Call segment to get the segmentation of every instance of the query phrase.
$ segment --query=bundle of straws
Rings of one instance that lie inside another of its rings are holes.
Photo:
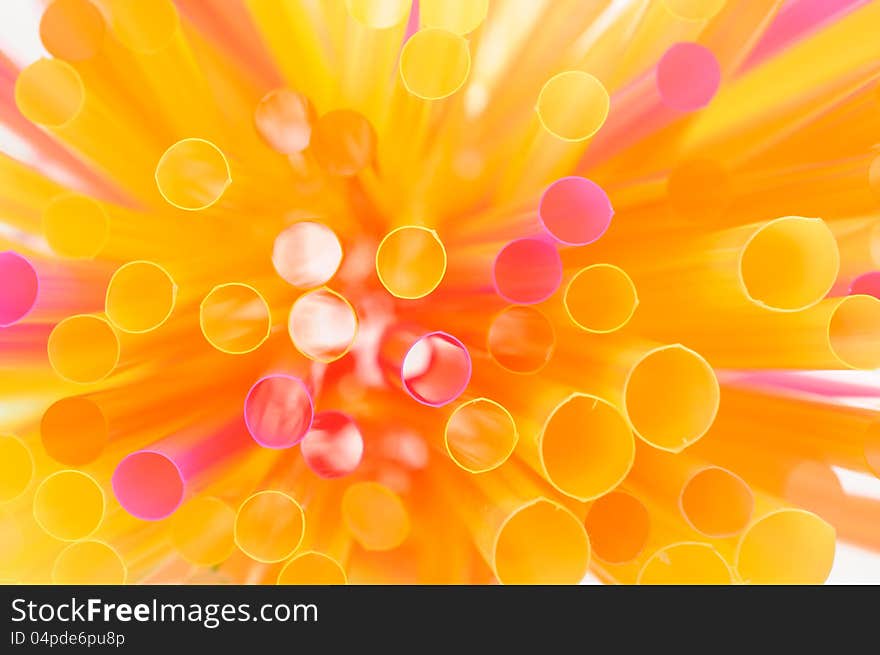
[[[39,35],[48,56],[21,67],[0,56],[0,146],[23,143],[29,157],[0,156],[0,579],[28,583],[577,583],[590,573],[607,583],[822,583],[831,571],[837,539],[880,552],[880,501],[844,492],[837,471],[880,474],[880,388],[823,370],[880,368],[880,160],[873,149],[880,130],[880,3],[848,0],[57,0],[41,3]]]

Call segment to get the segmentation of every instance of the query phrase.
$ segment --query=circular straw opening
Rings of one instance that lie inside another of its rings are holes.
[[[179,29],[179,16],[173,3],[169,0],[126,0],[122,2],[117,0],[112,3],[112,27],[117,37],[130,50],[143,54],[150,54],[158,52],[170,46]]]
[[[178,287],[168,272],[160,265],[147,261],[134,261],[125,264],[116,270],[109,281],[105,301],[105,311],[110,322],[121,331],[132,333],[145,333],[156,329],[166,322],[174,309]]]
[[[677,17],[687,20],[695,21],[708,20],[717,14],[724,6],[727,0],[663,0],[664,5],[668,11]]]
[[[801,509],[782,509],[763,516],[750,526],[739,541],[736,553],[736,570],[744,583],[757,584],[823,584],[828,577],[834,560],[836,535],[833,527],[814,514]]]
[[[74,541],[86,538],[98,528],[104,516],[105,506],[104,494],[97,482],[90,475],[74,470],[63,470],[50,475],[42,481],[35,491],[33,502],[33,512],[35,520],[44,531],[51,536],[64,541]]]
[[[100,51],[103,45],[106,32],[106,24],[102,15],[90,0],[55,0],[47,6],[42,15],[39,26],[40,39],[47,51],[55,57],[72,62],[85,61],[95,57]]]
[[[408,510],[399,496],[386,487],[376,482],[358,482],[348,487],[343,495],[341,509],[344,522],[354,539],[365,549],[371,551],[386,551],[397,547],[406,539],[410,532],[410,519]]]
[[[250,389],[244,401],[244,416],[246,427],[249,433],[260,446],[275,449],[283,449],[293,447],[304,438],[312,424],[314,413],[313,401],[307,386],[301,379],[291,375],[276,374],[261,378]]]
[[[643,551],[648,541],[651,525],[648,511],[642,502],[626,492],[614,491],[595,500],[590,507],[585,522],[585,526],[590,539],[592,550],[596,557],[611,564],[620,564],[632,561]]]
[[[55,253],[63,257],[83,259],[91,259],[98,255],[106,245],[109,235],[109,218],[103,206],[92,198],[80,195],[69,194],[53,198],[43,212],[43,231],[50,246]]]
[[[549,234],[562,244],[576,246],[586,245],[595,242],[607,231],[614,213],[612,206],[605,191],[596,183],[583,177],[571,176],[557,180],[547,187],[539,201],[538,217]]]
[[[47,408],[42,417],[40,425],[41,441],[46,452],[52,459],[66,466],[77,467],[84,466],[96,460],[104,450],[109,438],[107,418],[99,405],[87,397],[70,397],[60,399]]]
[[[229,283],[215,286],[206,296],[200,304],[200,327],[207,341],[216,349],[227,354],[246,354],[259,348],[269,336],[271,328],[271,312],[268,304],[261,294],[252,286],[240,283]]]
[[[37,272],[32,264],[24,257],[13,251],[0,252],[0,299],[0,327],[6,327],[11,326],[25,317],[31,312],[37,301],[39,290],[39,280]]]
[[[363,437],[355,421],[345,413],[331,410],[318,413],[309,431],[301,443],[301,452],[306,463],[315,474],[323,478],[336,478],[345,476],[354,472],[360,464],[364,449]]]
[[[630,426],[618,409],[603,399],[591,395],[576,393],[564,400],[554,408],[544,425],[539,440],[539,458],[548,481],[561,493],[584,502],[594,499],[614,489],[626,476],[632,467],[635,455],[635,443]]]
[[[468,34],[480,26],[486,17],[489,9],[489,0],[420,0],[418,9],[420,22],[426,27],[441,28],[462,35]]]
[[[669,545],[659,550],[647,560],[638,573],[637,583],[644,585],[728,585],[733,583],[733,576],[729,566],[714,547],[708,544],[695,542],[681,542]]]
[[[874,474],[875,476],[880,477],[880,422],[874,422],[868,428],[866,432],[863,447],[865,460],[868,467]]]
[[[80,113],[85,103],[85,90],[79,73],[68,63],[59,59],[40,59],[21,70],[16,80],[14,94],[16,105],[23,116],[33,123],[49,128],[61,128],[73,121]]]
[[[500,584],[578,584],[586,574],[590,558],[590,542],[583,525],[566,507],[546,499],[536,499],[515,510],[504,522],[498,531],[493,550],[493,568]]]
[[[341,263],[343,255],[342,247],[335,232],[325,225],[317,222],[303,221],[289,226],[276,237],[273,247],[272,263],[277,273],[287,282],[297,288],[304,289],[319,287],[329,281],[336,273]]]
[[[346,8],[351,17],[366,27],[374,29],[386,29],[397,25],[407,18],[413,0],[346,0]]]
[[[461,341],[444,332],[432,332],[417,339],[405,354],[401,368],[401,379],[404,389],[416,400],[423,404],[436,407],[443,406],[457,399],[468,386],[472,371],[472,364],[469,352]]]
[[[696,43],[682,42],[668,48],[656,66],[656,85],[662,103],[670,109],[685,112],[697,110],[707,105],[715,95],[720,85],[721,73],[719,63],[710,49]]]
[[[405,299],[415,299],[425,297],[437,288],[446,273],[447,257],[445,248],[436,232],[427,228],[418,226],[403,226],[390,231],[381,241],[376,252],[376,271],[382,285],[395,297]]]
[[[300,153],[308,147],[311,137],[312,125],[316,119],[315,110],[307,97],[300,93],[287,89],[276,89],[268,93],[259,101],[254,115],[255,127],[262,138],[275,151],[284,154],[293,154]]]
[[[869,295],[855,295],[842,298],[832,312],[828,326],[828,341],[833,354],[844,366],[856,369],[874,369],[880,367],[880,343],[876,337],[880,332],[880,300]]]
[[[751,519],[754,503],[753,494],[747,483],[738,476],[721,467],[711,466],[697,472],[684,483],[680,496],[680,508],[685,518],[694,529],[709,537],[725,537],[738,534],[743,531]]]
[[[214,566],[224,561],[233,553],[235,546],[233,534],[236,511],[225,502],[213,496],[201,496],[193,499],[184,504],[171,518],[170,535],[172,545],[187,561],[200,566]]]
[[[329,363],[337,360],[347,354],[354,342],[358,328],[358,318],[354,309],[346,298],[336,292],[326,288],[322,288],[301,295],[294,303],[290,312],[288,322],[288,330],[291,340],[298,351],[308,358],[323,363]]]
[[[532,304],[542,302],[554,294],[562,281],[563,269],[560,256],[554,244],[538,239],[524,238],[509,243],[499,252],[494,262],[493,277],[496,290],[500,296],[511,303]]]
[[[565,289],[564,298],[564,306],[569,317],[576,326],[588,332],[597,333],[610,333],[623,328],[633,316],[639,303],[636,287],[628,274],[619,267],[609,264],[595,264],[579,270],[572,278]]]
[[[120,345],[116,333],[106,320],[97,316],[87,315],[76,315],[62,320],[52,330],[48,338],[47,349],[49,361],[56,373],[68,381],[85,384],[98,382],[106,377],[115,369],[120,357]]]
[[[552,135],[562,140],[575,142],[589,139],[601,128],[607,117],[610,106],[610,99],[607,91],[600,81],[590,74],[579,71],[567,71],[555,75],[546,82],[539,94],[536,106],[537,116],[542,126]]]
[[[5,512],[0,512],[0,548],[0,571],[7,573],[17,573],[20,569],[21,556],[25,551],[25,540],[20,523],[12,514]]]
[[[231,171],[226,157],[220,149],[208,140],[197,138],[186,138],[172,145],[163,154],[155,168],[155,177],[159,192],[170,205],[186,211],[199,211],[209,208],[219,200],[232,182]]]
[[[53,564],[51,578],[53,584],[62,585],[123,585],[127,577],[127,568],[121,557],[111,546],[99,541],[84,541],[71,544],[59,553]]]
[[[796,217],[783,217],[764,224],[752,235],[741,251],[739,269],[740,279],[749,300],[763,306],[782,311],[796,311],[815,305],[829,292],[839,273],[840,260],[837,243],[826,223],[820,219]]]
[[[649,445],[665,451],[678,452],[699,440],[710,428],[717,414],[720,397],[719,385],[714,372],[705,359],[692,350],[677,344],[656,348],[643,355],[630,371],[624,387],[624,410],[636,434]]]
[[[305,527],[305,516],[299,503],[287,494],[272,489],[253,494],[241,504],[237,512],[234,525],[234,539],[240,550],[254,560],[265,563],[280,562],[290,557],[299,547],[303,538]]]
[[[0,503],[9,502],[20,496],[29,486],[34,474],[34,462],[32,454],[25,442],[16,436],[9,434],[0,434]]]
[[[132,453],[124,458],[117,466],[112,477],[112,486],[116,499],[125,510],[134,517],[145,520],[157,520],[162,519],[174,513],[183,501],[186,488],[182,473],[176,463],[170,457],[158,452],[145,450]]]
[[[556,343],[556,335],[553,325],[543,312],[533,307],[523,306],[511,306],[502,310],[492,319],[487,336],[487,349],[490,355],[501,367],[513,372],[523,374],[536,373],[544,367],[552,356]]]
[[[427,28],[417,32],[407,40],[401,51],[399,68],[402,82],[409,93],[424,100],[437,100],[445,98],[453,94],[461,88],[467,79],[471,63],[470,53],[467,40],[460,35],[443,29]],[[437,66],[438,62],[443,62],[443,66]]]
[[[374,128],[364,116],[353,110],[341,109],[328,112],[319,118],[312,129],[310,149],[321,167],[332,175],[343,177],[351,177],[370,165],[374,158],[376,150],[376,134]]]
[[[461,404],[452,413],[447,420],[444,431],[444,439],[447,452],[452,460],[461,468],[470,473],[484,473],[497,468],[507,461],[513,452],[518,441],[518,434],[515,422],[509,411],[497,402],[486,398],[476,398]]]
[[[277,585],[342,585],[347,584],[347,576],[339,562],[330,556],[314,551],[308,551],[295,556],[286,563],[279,573],[277,580]]]

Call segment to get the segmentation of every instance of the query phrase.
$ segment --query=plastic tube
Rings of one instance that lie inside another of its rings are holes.
[[[511,306],[503,309],[492,317],[487,334],[487,349],[491,357],[502,367],[513,372],[525,374],[536,373],[544,367],[552,356],[556,346],[556,334],[553,324],[540,309],[528,306]]]
[[[229,504],[214,496],[199,496],[185,503],[172,517],[169,530],[172,545],[187,561],[200,566],[215,566],[227,559],[234,552],[235,546],[233,534],[236,512]]]
[[[407,299],[415,299],[427,296],[437,288],[446,273],[447,255],[445,248],[436,231],[424,227],[412,225],[395,228],[382,239],[376,252],[376,271],[380,281],[393,297]]]
[[[43,480],[35,491],[33,502],[34,518],[43,530],[51,536],[64,541],[77,541],[87,538],[96,531],[104,518],[105,508],[105,500],[103,491],[94,478],[82,472],[73,470],[64,470],[55,473]]]
[[[355,540],[365,549],[382,551],[397,548],[410,533],[410,522],[409,511],[399,496],[381,484],[374,482],[358,482],[347,488],[342,499],[342,516],[345,524]]]
[[[254,494],[245,500],[237,510],[234,527],[234,537],[236,545],[248,556],[260,562],[271,563],[283,561],[292,555],[301,544],[305,528],[305,517],[299,503],[287,494],[276,490],[266,490]]]
[[[645,506],[637,497],[624,491],[615,490],[597,499],[591,505],[586,517],[585,526],[590,538],[593,553],[596,558],[612,564],[621,564],[630,562],[640,555],[648,542],[651,525],[650,516]]]
[[[310,429],[301,443],[301,452],[306,463],[315,474],[323,478],[334,478],[346,476],[356,471],[360,464],[364,453],[364,443],[363,436],[356,422],[351,416],[339,411],[328,410],[316,414]]]
[[[41,442],[47,454],[54,460],[66,466],[79,467],[89,464],[97,459],[103,452],[109,438],[108,421],[100,405],[87,396],[73,396],[60,399],[48,407],[43,414],[40,424]]]
[[[29,486],[34,475],[35,466],[31,450],[23,440],[13,434],[0,434],[0,502],[6,503],[14,500],[25,492]]]
[[[55,326],[49,336],[47,347],[50,364],[57,374],[66,380],[83,384],[98,382],[106,377],[115,369],[120,357],[120,344],[116,334],[108,322],[101,317],[89,315],[78,315],[64,319]]]
[[[310,221],[303,221],[294,224],[284,230],[276,237],[273,247],[272,261],[275,269],[284,280],[295,287],[302,289],[317,288],[327,283],[336,273],[342,261],[343,254],[342,247],[335,232],[324,224]]]
[[[66,585],[117,585],[124,584],[127,578],[127,567],[115,549],[105,543],[98,541],[81,541],[69,545],[59,553],[53,564],[51,577],[53,584]]]
[[[0,252],[0,277],[3,281],[3,289],[0,293],[0,327],[7,327],[19,321],[28,315],[36,304],[39,291],[39,279],[36,271],[32,264],[24,257],[13,251]]]
[[[116,327],[124,332],[135,333],[145,333],[157,329],[167,321],[174,309],[178,288],[168,271],[160,265],[149,261],[135,261],[126,263],[115,271],[108,284],[105,305],[105,312],[110,322]]]
[[[487,398],[475,398],[458,405],[447,419],[444,430],[444,443],[449,457],[460,467],[467,472],[476,474],[493,470],[505,463],[513,452],[517,444],[519,436],[516,424],[510,412],[500,404]]]
[[[303,294],[294,303],[289,315],[288,324],[288,332],[296,349],[308,358],[321,363],[330,363],[339,359],[347,354],[355,340],[358,328],[358,317],[354,309],[346,298],[331,289],[324,287]]]
[[[311,394],[305,383],[299,377],[283,374],[272,374],[264,377],[255,382],[248,392],[244,402],[244,417],[247,430],[257,443],[265,448],[282,449],[293,447],[303,439],[313,424],[314,409]]]
[[[631,279],[623,269],[610,264],[595,264],[579,270],[571,279],[566,286],[563,298],[566,314],[575,325],[588,332],[603,334],[613,332],[625,327],[634,314],[639,304],[639,300],[636,288]]]
[[[215,287],[205,296],[200,305],[200,326],[207,341],[216,349],[229,354],[244,354],[254,351],[262,345],[268,337],[271,329],[271,314],[269,306],[261,293],[253,287],[240,283],[227,283]]]

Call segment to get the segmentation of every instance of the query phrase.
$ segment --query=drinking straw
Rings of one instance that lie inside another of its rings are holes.
[[[412,3],[411,0],[345,0],[344,37],[341,54],[342,63],[339,93],[341,104],[349,106],[365,115],[374,125],[379,123],[385,110],[393,71],[396,66]]]
[[[519,436],[514,418],[505,407],[491,399],[479,397],[468,400],[458,405],[448,417],[444,429],[444,440],[447,453],[454,462],[465,471],[476,474],[491,471],[504,464],[513,453],[518,441]]]
[[[651,529],[651,518],[645,506],[636,496],[622,490],[615,490],[595,500],[591,505],[585,520],[585,526],[590,539],[593,554],[598,559],[611,564],[624,564],[632,561],[644,551]]]
[[[556,347],[556,334],[553,324],[541,310],[533,306],[513,305],[504,308],[493,316],[487,331],[486,346],[488,353],[497,364],[508,371],[530,375],[539,372],[549,361]]]
[[[284,280],[295,287],[303,289],[315,288],[327,283],[336,273],[342,261],[343,251],[338,237],[333,230],[321,223],[310,221],[304,221],[295,223],[281,232],[276,238],[273,247],[272,262],[275,269]]]
[[[127,576],[127,567],[117,552],[108,544],[98,541],[80,541],[69,545],[57,556],[52,566],[52,583],[63,585],[117,585],[125,583]]]
[[[315,100],[319,109],[325,112],[334,98],[337,84],[330,67],[333,55],[321,38],[326,28],[322,20],[321,7],[312,8],[302,3],[289,0],[246,0],[245,5],[251,16],[262,40],[271,52],[273,62],[279,69],[290,86],[303,91]]]
[[[604,334],[616,331],[626,326],[636,311],[639,301],[637,290],[628,274],[622,269],[612,264],[595,264],[581,269],[570,278],[565,288],[563,299],[566,315],[576,326],[588,332]]]
[[[373,125],[360,113],[345,108],[329,112],[320,116],[312,128],[310,150],[320,166],[330,175],[341,177],[352,177],[370,165],[375,157],[376,137]]]
[[[291,89],[274,89],[261,98],[254,112],[254,123],[261,137],[276,151],[283,154],[299,154],[309,146],[311,136],[312,125],[316,119],[315,111],[310,100],[302,94]]]
[[[865,79],[866,70],[876,62],[877,47],[869,37],[870,26],[876,19],[880,8],[870,2],[832,24],[809,39],[799,42],[757,68],[733,81],[722,91],[709,108],[700,115],[681,143],[678,152],[692,152],[712,148],[716,155],[735,161],[742,153],[754,148],[763,133],[777,131],[778,109],[791,106],[793,115],[803,117],[817,89],[823,89],[833,84],[851,84],[856,70],[860,81]],[[832,103],[838,99],[832,94],[821,94],[818,103]],[[762,103],[747,103],[746,98],[762,97]],[[808,61],[819,62],[815,66],[804,67]],[[847,43],[852,47],[840,48],[840,43]],[[778,80],[787,80],[781,85]]]
[[[869,271],[858,276],[850,282],[849,293],[852,295],[869,295],[880,299],[880,271]]]
[[[64,257],[91,259],[98,255],[106,245],[109,237],[109,219],[106,212],[101,205],[89,197],[75,194],[66,194],[54,197],[43,213],[43,231],[50,246],[55,253]]]
[[[694,542],[678,542],[656,551],[644,564],[638,574],[637,583],[653,585],[684,584],[698,584],[713,585],[732,584],[733,575],[728,565],[715,548],[709,544]]]
[[[5,503],[11,502],[20,496],[28,489],[35,472],[35,468],[33,456],[29,447],[21,438],[13,434],[0,434],[0,502]]]
[[[60,399],[50,405],[45,411],[40,422],[40,430],[41,442],[47,454],[54,460],[66,466],[83,466],[96,460],[104,450],[109,437],[108,421],[99,404],[86,396],[73,396]]]
[[[379,365],[391,383],[400,387],[416,401],[428,406],[439,407],[452,402],[462,394],[470,381],[472,370],[471,356],[464,344],[450,334],[440,331],[425,331],[414,326],[396,325],[387,329],[381,340],[379,356]]]
[[[169,273],[161,265],[148,261],[133,261],[123,265],[114,272],[107,287],[105,311],[108,319],[116,328],[128,333],[145,333],[157,329],[165,323],[174,309],[177,292],[177,286]]]
[[[468,475],[457,469],[449,469],[438,483],[457,499],[454,506],[465,523],[479,551],[501,584],[575,584],[581,581],[586,573],[590,558],[590,543],[581,520],[567,507],[551,497],[542,494],[542,488],[521,469],[509,462],[504,466],[482,475]]]
[[[477,29],[486,18],[489,8],[489,0],[454,0],[450,1],[436,0],[420,0],[418,5],[419,25],[423,28],[441,28],[457,34],[465,35]]]
[[[213,347],[222,352],[230,354],[246,354],[259,348],[269,336],[271,327],[270,307],[260,292],[250,285],[235,282],[217,285],[205,296],[200,305],[199,322],[205,338]]]
[[[339,359],[347,354],[354,343],[358,328],[358,320],[357,313],[348,300],[338,293],[326,287],[322,287],[303,294],[293,303],[288,320],[288,330],[291,340],[298,351],[311,360],[327,364]]]
[[[0,294],[0,327],[7,327],[21,320],[31,312],[37,302],[39,290],[39,280],[36,269],[26,258],[13,251],[0,252],[0,278],[3,282],[3,290]]]
[[[609,227],[614,211],[605,191],[598,185],[590,180],[575,175],[559,179],[547,187],[540,198],[537,215],[547,232],[563,245],[581,246],[590,244],[600,238]]]
[[[719,404],[719,385],[713,369],[702,355],[680,344],[659,345],[627,339],[619,342],[606,341],[603,349],[560,352],[558,360],[548,372],[550,378],[573,385],[582,392],[597,394],[620,408],[627,418],[635,434],[650,446],[671,452],[679,452],[700,440],[714,422]]]
[[[608,117],[610,102],[608,92],[600,80],[587,72],[575,70],[558,72],[546,82],[537,97],[535,108],[535,117],[527,132],[527,136],[514,163],[509,168],[501,187],[503,195],[511,195],[520,190],[519,196],[551,181],[572,169]]]
[[[444,278],[447,266],[447,252],[436,231],[417,225],[397,227],[383,237],[376,252],[375,266],[380,282],[395,297],[405,299],[415,299],[425,297],[435,290]]]
[[[110,18],[110,28],[135,62],[135,69],[140,70],[154,99],[153,112],[170,127],[177,138],[194,134],[210,138],[218,131],[220,119],[216,106],[212,101],[211,91],[200,62],[195,56],[184,31],[178,11],[171,0],[100,0]]]
[[[235,548],[233,533],[236,512],[229,504],[214,496],[198,496],[183,504],[172,517],[169,529],[172,546],[188,561],[199,566],[216,566],[228,558],[233,552]]]
[[[115,497],[125,510],[134,517],[150,521],[162,519],[174,513],[189,493],[197,490],[205,484],[205,475],[217,467],[229,462],[231,457],[241,457],[247,454],[253,443],[246,430],[242,418],[216,426],[185,429],[157,441],[147,447],[130,453],[117,464],[112,476],[112,486]]]
[[[252,20],[245,3],[230,3],[223,0],[181,0],[175,3],[187,20],[200,30],[219,47],[225,46],[237,53],[240,60],[247,63],[248,73],[257,78],[263,87],[277,86],[280,82],[279,75],[269,52]]]
[[[266,448],[282,449],[294,446],[304,438],[313,424],[314,411],[311,392],[302,379],[289,374],[270,374],[256,381],[248,392],[244,402],[244,417],[248,432],[258,444]]]
[[[110,374],[119,362],[120,352],[119,338],[106,319],[93,315],[76,315],[64,319],[55,326],[49,336],[47,346],[49,361],[54,371],[62,378],[69,381],[84,384],[99,382]]]
[[[726,2],[723,7],[706,26],[697,39],[699,43],[705,46],[714,53],[719,63],[723,79],[741,74],[747,67],[746,62],[754,56],[754,52],[767,37],[780,15],[781,8],[788,3],[783,0],[743,0],[739,2]]]
[[[526,238],[510,242],[499,251],[493,266],[493,280],[497,293],[508,302],[519,304],[534,304],[546,300],[557,290],[562,280],[562,264],[556,248],[553,244],[537,239]]]
[[[345,571],[337,561],[328,555],[315,551],[306,551],[296,555],[287,562],[278,574],[277,585],[336,585],[347,584],[347,576]]]
[[[197,211],[209,208],[219,200],[232,182],[230,166],[224,153],[210,141],[198,138],[188,138],[177,142],[168,148],[156,164],[155,181],[162,196],[171,206],[188,211]]]
[[[100,170],[103,175],[109,175],[129,192],[143,199],[153,199],[149,171],[162,152],[145,131],[134,129],[119,117],[94,93],[84,86],[81,76],[72,65],[60,59],[40,59],[21,71],[15,83],[15,104],[26,119],[46,129],[65,144]],[[118,144],[116,148],[105,148],[107,142]]]
[[[239,507],[236,514],[234,531],[235,543],[246,555],[259,562],[270,563],[283,561],[292,555],[299,547],[302,541],[305,528],[305,516],[299,503],[286,493],[275,490],[264,490],[256,493],[247,498]]]
[[[346,476],[354,472],[360,464],[363,456],[364,448],[363,436],[355,420],[344,412],[333,410],[327,410],[317,413],[308,432],[301,442],[301,450],[303,458],[312,472],[323,478],[334,478]]]
[[[638,448],[633,470],[628,480],[629,484],[661,503],[677,508],[687,523],[701,535],[717,538],[733,536],[742,532],[750,521],[754,505],[752,490],[744,480],[734,473],[720,466],[713,465],[692,456],[687,452],[674,455],[651,448]]]
[[[395,549],[406,539],[410,531],[410,523],[409,510],[400,497],[385,486],[376,482],[356,482],[348,487],[343,495],[341,508],[343,521],[352,536],[364,549],[381,551]]]
[[[815,0],[796,0],[785,4],[753,50],[748,59],[743,65],[743,71],[759,65],[793,43],[808,36],[812,32],[820,29],[865,4],[864,0],[838,0],[819,2]]]
[[[720,84],[721,72],[717,59],[708,48],[694,42],[679,42],[669,47],[652,70],[645,73],[615,93],[611,101],[612,111],[601,132],[596,138],[580,167],[585,168],[609,158],[687,114],[707,106],[714,97]]]
[[[742,535],[736,549],[735,568],[741,580],[749,584],[822,584],[830,573],[835,551],[835,529],[814,514],[803,510],[789,508],[772,511],[761,516]]]
[[[105,515],[105,500],[103,491],[95,479],[85,473],[75,470],[62,470],[51,475],[44,479],[35,490],[33,501],[33,512],[35,520],[44,531],[51,536],[64,541],[78,541],[89,537],[99,526]]]

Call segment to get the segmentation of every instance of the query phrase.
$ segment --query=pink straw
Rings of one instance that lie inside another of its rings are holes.
[[[251,387],[245,399],[244,408],[244,418],[247,431],[260,446],[273,449],[285,449],[295,446],[305,437],[313,421],[314,409],[312,398],[307,386],[299,377],[283,374],[275,374],[263,377]]]
[[[316,475],[323,478],[336,478],[351,474],[359,467],[364,449],[363,436],[353,418],[342,412],[330,410],[321,412],[315,416],[311,429],[301,443],[301,449],[305,462]]]
[[[755,47],[742,67],[740,73],[758,65],[790,45],[829,24],[842,18],[849,13],[866,4],[868,0],[791,0],[785,4]]]
[[[547,299],[556,291],[561,283],[563,274],[561,258],[555,246],[540,239],[532,238],[525,238],[510,242],[498,254],[494,263],[493,278],[496,291],[504,299],[515,304],[535,304]]]
[[[131,515],[144,520],[159,520],[173,514],[190,491],[199,486],[198,477],[205,471],[253,446],[242,421],[238,419],[213,432],[190,430],[172,435],[157,442],[150,447],[129,454],[117,465],[111,480],[114,494],[121,506]]]
[[[563,245],[580,246],[592,243],[600,238],[608,228],[614,213],[610,200],[604,190],[595,182],[579,176],[568,176],[555,181],[546,188],[539,202],[538,216],[546,231]]]
[[[39,290],[39,279],[36,270],[29,260],[17,253],[12,251],[0,252],[0,327],[8,327],[19,321],[29,314],[36,304]]]
[[[850,284],[849,291],[849,295],[870,295],[880,299],[880,271],[870,271],[856,277]]]

